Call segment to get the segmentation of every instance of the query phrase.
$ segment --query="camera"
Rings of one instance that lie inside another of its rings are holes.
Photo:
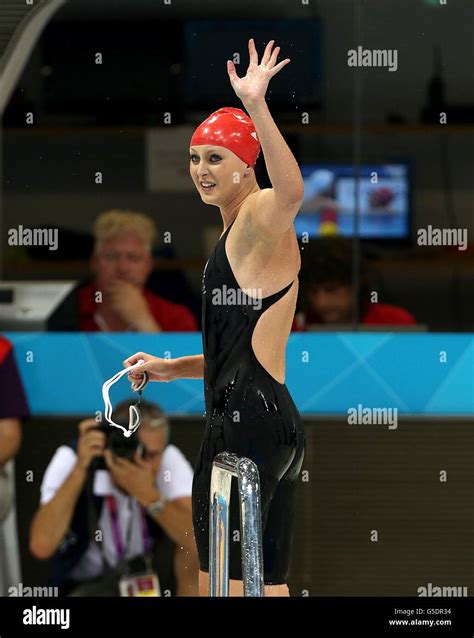
[[[105,447],[111,451],[114,456],[127,459],[133,461],[137,450],[143,459],[145,453],[145,449],[138,436],[135,431],[130,437],[125,437],[121,431],[113,426],[108,424],[102,424],[94,428],[99,431],[104,432],[106,436],[106,440]],[[101,465],[105,467],[105,463],[102,457],[98,457],[97,461],[102,461]]]

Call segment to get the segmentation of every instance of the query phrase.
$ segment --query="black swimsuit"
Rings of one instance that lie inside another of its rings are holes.
[[[246,296],[236,281],[226,255],[225,244],[232,223],[217,243],[204,269],[202,284],[203,301],[202,318],[204,365],[204,384],[206,411],[206,427],[194,474],[192,495],[193,509],[193,523],[201,570],[209,572],[209,506],[212,463],[217,454],[224,451],[252,459],[258,466],[260,478],[263,540],[264,584],[282,584],[286,582],[290,554],[295,500],[295,491],[304,456],[305,437],[301,418],[285,384],[277,382],[257,360],[251,345],[252,334],[260,316],[289,291],[293,282],[277,293],[261,299]],[[232,480],[229,523],[229,575],[231,579],[242,580],[240,531],[240,516],[236,482]]]

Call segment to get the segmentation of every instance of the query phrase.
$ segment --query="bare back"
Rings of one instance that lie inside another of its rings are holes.
[[[268,373],[280,383],[285,382],[285,351],[295,311],[298,289],[297,277],[301,264],[300,250],[293,225],[277,239],[263,239],[255,229],[250,213],[254,193],[245,200],[227,237],[225,247],[227,258],[239,286],[245,291],[258,289],[261,296],[266,297],[282,289],[294,280],[293,285],[285,295],[263,313],[255,328],[252,339],[252,348],[258,360]]]

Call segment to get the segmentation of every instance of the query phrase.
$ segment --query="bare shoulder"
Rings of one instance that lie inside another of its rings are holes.
[[[237,226],[235,234],[242,240],[253,246],[257,244],[265,244],[273,249],[281,247],[298,245],[293,223],[287,224],[282,224],[279,218],[267,220],[265,214],[262,214],[267,204],[269,205],[273,198],[273,189],[269,188],[267,189],[262,189],[252,194],[246,199],[239,212],[235,225]]]
[[[272,229],[268,231],[265,226],[259,223],[259,218],[255,213],[256,207],[262,201],[259,196],[264,191],[258,191],[247,198],[241,208],[228,239],[226,250],[231,263],[240,264],[242,260],[248,260],[248,266],[252,265],[256,270],[266,266],[274,272],[281,269],[287,273],[297,274],[301,264],[300,250],[293,223],[287,229]]]
[[[300,209],[302,200],[298,199],[294,200],[288,200],[286,196],[281,191],[277,192],[272,188],[264,188],[254,193],[248,199],[248,207],[249,211],[255,231],[268,241],[276,241],[283,236],[290,236],[294,231],[294,220]]]

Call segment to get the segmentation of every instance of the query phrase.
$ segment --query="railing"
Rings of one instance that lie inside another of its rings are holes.
[[[217,454],[213,462],[210,493],[210,545],[209,568],[209,596],[229,596],[229,512],[232,476],[237,478],[240,512],[241,549],[242,561],[242,575],[245,597],[264,597],[264,591],[260,483],[258,469],[254,462],[247,458],[240,458],[228,452]]]

